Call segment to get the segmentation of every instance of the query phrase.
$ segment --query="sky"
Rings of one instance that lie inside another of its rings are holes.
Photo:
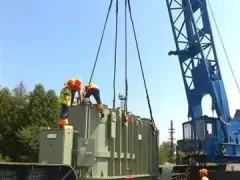
[[[72,77],[80,77],[85,84],[89,81],[108,7],[109,0],[70,0],[66,1],[60,0],[34,0],[0,0],[0,84],[11,89],[15,87],[22,80],[28,90],[32,90],[36,84],[41,83],[48,89],[54,89],[58,94],[65,80]],[[187,114],[188,106],[178,59],[176,56],[168,56],[169,50],[175,50],[175,46],[165,0],[131,0],[133,16],[149,93],[154,118],[160,131],[160,142],[165,141],[169,139],[168,128],[172,119],[176,131],[175,138],[179,140],[182,136],[182,122],[187,121]],[[210,0],[215,17],[237,80],[240,84],[239,58],[240,26],[239,20],[240,16],[240,0]],[[93,79],[93,82],[99,85],[101,89],[101,95],[103,103],[112,106],[113,96],[113,73],[115,26],[115,4],[114,2],[110,15]],[[130,112],[145,117],[149,117],[149,112],[135,44],[131,27],[129,22],[128,39],[128,67],[129,97],[128,108]],[[212,22],[212,27],[220,65],[232,115],[234,114],[236,108],[240,108],[240,95],[237,89],[217,33],[215,26]],[[119,30],[117,60],[116,93],[125,93],[124,74],[124,0],[119,3]],[[210,107],[210,99],[204,99],[203,109],[205,114],[211,114]]]

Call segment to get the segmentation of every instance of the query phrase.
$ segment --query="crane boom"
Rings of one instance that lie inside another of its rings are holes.
[[[183,132],[184,138],[192,140],[192,145],[186,144],[186,141],[179,141],[179,144],[182,144],[182,151],[187,149],[195,154],[199,153],[203,155],[226,156],[226,147],[229,140],[229,132],[234,129],[238,129],[240,121],[229,128],[231,119],[229,109],[228,101],[220,69],[212,31],[208,13],[206,0],[166,0],[176,48],[175,52],[170,50],[169,55],[178,55],[188,103],[188,116],[191,121],[189,122],[183,123],[183,131],[185,131],[188,124],[190,128],[190,134]],[[201,103],[203,96],[208,94],[212,97],[212,110],[216,110],[217,118],[203,116]],[[208,127],[209,123],[211,126],[210,131]],[[217,161],[214,157],[212,161]],[[232,155],[237,153],[235,151]],[[212,137],[209,137],[210,133]]]
[[[202,112],[201,101],[203,96],[207,94],[211,95],[213,103],[213,108],[219,117],[223,117],[224,121],[229,122],[230,116],[228,103],[219,65],[215,46],[211,28],[206,4],[206,0],[183,0],[179,6],[181,6],[181,11],[179,15],[183,14],[184,17],[179,28],[178,23],[181,18],[173,20],[172,11],[176,11],[176,7],[172,8],[174,0],[167,0],[171,18],[170,17],[174,35],[177,51],[172,51],[168,54],[174,54],[179,56],[180,63],[188,100],[189,108],[188,116],[194,119],[202,116]],[[181,40],[181,36],[185,38],[185,40]]]

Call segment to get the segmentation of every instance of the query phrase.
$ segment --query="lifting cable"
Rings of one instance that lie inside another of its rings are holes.
[[[130,0],[125,0],[125,99],[124,110],[127,111],[128,90],[128,85],[127,68],[127,64],[128,60],[127,55],[127,5],[128,7],[129,13],[133,30],[138,56],[139,61],[143,80],[146,93],[146,97],[147,99],[150,116],[152,125],[155,127],[155,124],[154,119],[152,114],[152,110],[150,100],[146,83],[146,81],[143,68],[142,61],[140,54],[135,27],[132,16]],[[113,95],[114,93],[113,102],[113,108],[115,108],[116,94],[116,86],[115,88],[116,82],[116,70],[117,50],[117,46],[118,26],[118,0],[116,0],[116,22],[115,27],[116,25],[115,34],[115,44],[114,63],[114,68],[113,87]],[[91,83],[96,66],[102,43],[107,23],[112,5],[113,0],[110,0],[110,2],[103,29],[96,57],[92,71],[89,81],[89,83]]]
[[[128,48],[127,43],[127,8],[128,0],[125,0],[125,97],[124,110],[126,114],[128,111],[127,104],[128,104],[127,100],[128,102],[128,78],[127,74],[128,66],[127,67],[128,63],[127,65],[128,61],[128,55],[127,46]]]
[[[116,0],[116,13],[115,36],[115,43],[114,60],[114,64],[113,87],[113,109],[115,109],[116,97],[116,68],[117,62],[116,64],[117,58],[117,46],[118,28],[118,0]],[[89,83],[91,83],[98,59],[101,48],[102,43],[105,31],[109,16],[113,1],[114,0],[110,0],[110,2],[108,10],[105,21],[101,37],[96,57],[92,71],[89,81]]]
[[[113,84],[113,109],[115,109],[116,97],[116,69],[117,53],[117,45],[118,29],[118,0],[116,0],[116,17],[115,32],[115,47],[114,51],[115,49],[114,54],[114,69]]]
[[[216,27],[216,29],[218,33],[220,40],[222,46],[229,66],[233,77],[236,85],[240,95],[240,88],[234,72],[229,58],[228,54],[224,45],[223,40],[218,27],[213,11],[209,0],[207,0],[207,1],[209,5],[210,10],[214,23]]]
[[[133,30],[135,42],[137,50],[139,62],[140,64],[142,76],[143,80],[146,93],[146,96],[148,104],[149,111],[152,124],[155,126],[155,123],[153,118],[151,105],[149,96],[147,87],[145,77],[143,68],[142,64],[141,55],[140,57],[140,52],[137,39],[135,28],[133,20],[131,11],[131,7],[130,0],[128,0],[128,5],[129,13],[130,17]]]
[[[110,0],[110,2],[108,10],[106,17],[106,18],[103,29],[100,41],[98,48],[97,54],[95,60],[91,75],[89,81],[90,84],[92,80],[92,79],[96,66],[98,59],[98,58],[100,51],[104,35],[105,31],[109,16],[112,5],[113,0]]]

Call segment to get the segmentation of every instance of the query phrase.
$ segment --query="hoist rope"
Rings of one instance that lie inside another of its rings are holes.
[[[146,96],[148,104],[149,111],[151,120],[153,124],[155,124],[154,121],[152,113],[152,110],[149,96],[147,87],[144,73],[141,57],[139,48],[136,34],[135,27],[133,20],[131,11],[131,7],[130,0],[128,0],[128,6],[131,22],[133,30],[135,42],[137,50],[138,56],[139,61],[142,75],[143,80],[146,93]]]
[[[117,54],[117,45],[118,29],[118,0],[116,0],[116,17],[115,32],[115,44],[114,59],[114,69],[113,84],[113,109],[115,109],[116,97],[116,70]]]
[[[240,88],[237,80],[233,69],[231,63],[227,52],[222,38],[221,34],[216,21],[211,5],[209,0],[207,0],[208,2],[210,11],[215,25],[220,39],[221,44],[223,48],[226,58],[228,62],[228,64],[229,66],[233,77],[236,85],[240,95]]]
[[[91,75],[89,81],[89,83],[91,83],[93,76],[95,70],[99,55],[103,39],[105,31],[109,16],[112,5],[113,0],[110,0],[110,2],[108,10],[105,21],[101,37],[100,42],[99,44],[97,53],[94,64]]]
[[[128,48],[127,43],[127,8],[128,0],[125,0],[125,100],[124,109],[126,113],[128,110],[127,106],[128,102],[127,103],[128,99],[128,78],[127,74],[128,68],[128,55],[127,46]]]

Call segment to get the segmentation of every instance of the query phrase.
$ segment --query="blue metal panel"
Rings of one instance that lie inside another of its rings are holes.
[[[207,162],[218,163],[222,163],[226,162],[225,163],[229,162],[230,164],[230,162],[235,163],[239,163],[240,161],[240,157],[238,156],[239,157],[233,156],[224,156],[226,157],[222,156],[209,156],[205,157]],[[201,158],[200,156],[199,158]]]
[[[209,155],[214,155],[215,151],[215,138],[207,138],[206,141],[206,153]]]
[[[194,120],[194,119],[203,116],[202,111],[201,102],[204,95],[209,94],[212,98],[212,109],[216,111],[217,114],[224,122],[221,123],[221,127],[222,133],[217,133],[217,138],[224,139],[226,143],[228,138],[226,131],[225,122],[229,122],[230,118],[228,102],[220,70],[211,28],[206,4],[206,0],[167,0],[168,9],[176,46],[176,51],[170,51],[168,55],[178,55],[187,96],[188,104],[188,117]]]
[[[240,146],[235,146],[235,150],[236,156],[240,156]]]

